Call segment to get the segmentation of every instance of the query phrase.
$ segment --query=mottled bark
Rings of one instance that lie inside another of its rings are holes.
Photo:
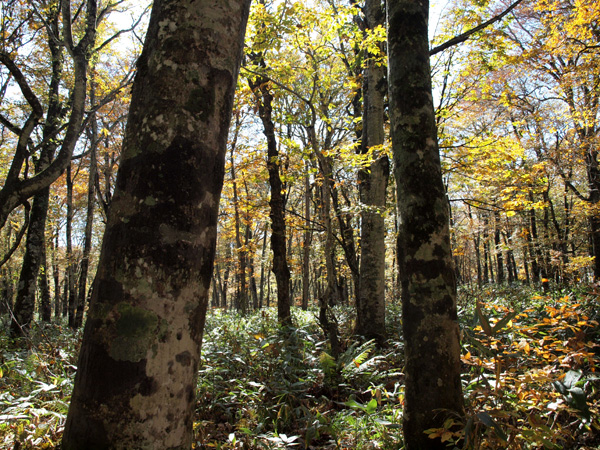
[[[389,162],[386,155],[378,156],[375,152],[377,159],[367,168],[359,172],[359,189],[361,204],[361,248],[359,286],[357,286],[357,312],[356,333],[371,339],[376,339],[381,345],[385,338],[385,229],[384,216],[387,186],[389,175]],[[385,67],[375,61],[375,55],[369,55],[364,75],[363,91],[364,105],[361,153],[365,154],[375,146],[381,146],[384,142],[384,99],[387,88],[385,77]],[[381,0],[367,0],[365,6],[366,26],[370,30],[385,23],[385,11]]]
[[[234,0],[216,3],[188,0],[155,0],[143,51],[139,60],[117,181],[103,242],[62,446],[64,450],[104,448],[109,449],[191,449],[197,369],[215,252],[218,209],[223,180],[227,137],[249,5],[248,0]]]
[[[456,287],[450,242],[448,204],[442,179],[431,87],[428,40],[428,1],[418,2],[411,0],[388,0],[388,43],[391,127],[398,196],[398,208],[401,221],[398,242],[399,262],[402,291],[403,327],[405,347],[405,403],[403,421],[405,445],[408,450],[445,449],[446,445],[438,439],[431,439],[424,433],[425,429],[442,427],[449,414],[463,413],[463,402],[460,378],[460,350],[456,303]]]

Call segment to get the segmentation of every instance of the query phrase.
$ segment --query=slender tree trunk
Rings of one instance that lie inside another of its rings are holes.
[[[55,320],[59,321],[61,317],[61,302],[60,275],[60,271],[58,261],[58,238],[59,232],[58,225],[55,234],[54,239],[54,243],[52,246],[52,266],[54,286],[54,316]]]
[[[259,288],[259,308],[263,307],[264,294],[265,276],[265,271],[267,240],[267,231],[265,225],[265,229],[263,232],[263,243],[261,253],[260,275]]]
[[[11,335],[16,336],[26,333],[32,320],[35,306],[35,297],[40,267],[45,256],[45,232],[49,201],[49,187],[40,190],[34,195],[25,245],[25,249],[14,310],[14,320],[11,325]],[[36,174],[40,173],[49,166],[53,159],[57,146],[56,140],[51,138],[56,132],[62,121],[61,115],[62,105],[59,96],[59,92],[63,66],[62,57],[62,47],[56,43],[53,37],[48,36],[48,43],[52,60],[51,76],[48,92],[48,108],[43,129],[43,136],[46,143],[41,150],[40,157],[36,165]],[[48,26],[54,34],[58,32],[58,20],[59,14],[56,10],[48,19]]]
[[[249,292],[252,299],[252,306],[253,310],[258,309],[258,294],[256,282],[254,259],[254,254],[249,251],[253,237],[253,235],[250,224],[250,219],[247,213],[245,219],[246,223],[244,237],[244,241],[246,256],[246,261],[248,269],[248,276]],[[248,187],[246,183],[245,184],[246,195],[248,198]]]
[[[240,228],[241,226],[240,213],[237,182],[235,168],[234,152],[237,140],[239,125],[239,117],[236,117],[236,130],[230,152],[231,176],[233,192],[234,213],[235,223],[235,233],[236,251],[238,259],[238,266],[237,277],[238,283],[236,287],[236,298],[235,302],[237,307],[244,316],[247,312],[248,308],[248,298],[246,272],[246,247],[242,245]]]
[[[304,311],[308,309],[310,282],[310,249],[312,238],[311,210],[310,206],[311,198],[311,189],[308,169],[310,167],[308,162],[305,163],[306,172],[304,180],[304,220],[305,226],[303,238],[302,257],[302,295],[301,306]]]
[[[66,232],[66,247],[67,269],[67,281],[66,300],[68,307],[68,324],[72,329],[76,329],[76,308],[77,304],[76,287],[76,265],[72,245],[72,226],[74,214],[73,199],[73,187],[72,166],[70,163],[66,170],[67,199],[66,203],[67,209]]]
[[[230,270],[232,257],[231,250],[231,246],[227,245],[226,247],[225,262],[225,272],[223,276],[222,291],[222,305],[221,305],[224,309],[228,309],[228,301],[227,303],[228,295],[228,291],[230,275]]]
[[[535,211],[532,207],[529,211],[529,228],[527,236],[528,245],[530,249],[531,264],[532,280],[535,285],[540,282],[540,268],[538,262],[540,260],[539,255],[539,247],[537,228],[537,222],[535,214]],[[529,195],[530,202],[533,202],[533,194],[530,190]]]
[[[13,319],[10,330],[12,336],[19,336],[26,335],[34,318],[35,304],[39,273],[45,246],[45,230],[49,196],[49,188],[34,196],[30,217],[30,221],[26,239],[25,252],[23,259],[13,313]]]
[[[40,299],[40,317],[42,322],[49,323],[52,317],[52,313],[50,289],[48,277],[46,247],[44,244],[43,249],[43,254],[41,260],[39,279]]]
[[[95,115],[93,112],[90,127],[90,157],[88,179],[88,190],[86,220],[84,236],[84,242],[81,261],[77,292],[75,322],[74,323],[75,328],[80,328],[83,323],[83,318],[87,295],[87,286],[90,254],[92,247],[92,235],[94,218],[95,202],[95,182],[97,175],[97,150],[99,141],[98,134],[98,128]],[[90,103],[95,106],[95,82],[90,83]]]
[[[361,214],[361,247],[359,284],[356,288],[357,292],[357,316],[356,333],[370,339],[375,339],[382,345],[385,338],[385,229],[384,216],[387,186],[389,175],[389,163],[387,155],[378,157],[368,168],[359,172],[359,189],[362,209]],[[376,62],[372,54],[368,60],[364,75],[363,91],[364,105],[361,152],[365,154],[375,146],[382,146],[384,142],[384,99],[387,88],[384,65]],[[385,24],[385,10],[381,0],[366,0],[366,26],[371,30]]]
[[[448,204],[442,178],[433,103],[429,59],[428,22],[429,1],[388,0],[388,41],[391,127],[399,206],[401,221],[398,243],[399,263],[401,268],[403,317],[405,352],[405,401],[403,423],[406,450],[446,449],[446,443],[429,437],[423,432],[430,428],[440,428],[450,415],[463,413],[463,401],[460,374],[460,349],[456,302],[456,287],[450,240]]]
[[[267,168],[269,176],[270,194],[270,201],[269,199],[271,224],[271,246],[273,253],[273,272],[275,276],[277,287],[277,297],[278,319],[282,324],[290,324],[291,320],[290,280],[291,276],[287,260],[285,212],[285,201],[284,188],[280,174],[280,157],[277,145],[274,123],[272,117],[272,107],[273,97],[268,85],[268,80],[262,77],[254,79],[249,79],[249,85],[256,95],[259,116],[263,124],[264,132],[267,142]],[[256,62],[264,66],[264,60],[262,55],[257,55]]]
[[[496,280],[499,285],[503,284],[505,280],[503,251],[502,250],[501,240],[500,221],[499,214],[496,210],[494,213],[494,240],[496,259],[497,268],[496,275],[497,273]]]
[[[190,449],[192,444],[196,378],[215,251],[219,201],[223,182],[227,139],[249,5],[247,0],[214,3],[189,0],[155,0],[143,51],[139,60],[114,196],[105,233],[68,416],[62,444],[64,450],[100,448],[125,449]]]

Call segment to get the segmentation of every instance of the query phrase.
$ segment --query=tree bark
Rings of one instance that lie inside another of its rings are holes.
[[[30,215],[23,260],[14,310],[14,320],[11,324],[11,335],[16,336],[26,334],[33,318],[39,271],[46,254],[45,247],[45,232],[49,201],[49,186],[37,192],[34,196]],[[59,91],[63,70],[62,49],[49,34],[48,41],[51,57],[51,77],[47,96],[48,100],[48,108],[43,129],[43,138],[44,142],[36,166],[36,176],[44,171],[50,164],[54,156],[57,145],[52,138],[61,124],[61,116],[62,104],[59,98]],[[48,33],[58,33],[58,11],[48,18]]]
[[[85,5],[86,15],[83,35],[78,43],[74,43],[72,31],[71,2],[66,0],[61,2],[62,28],[62,44],[69,52],[72,58],[73,70],[73,86],[70,97],[71,112],[59,153],[46,168],[38,173],[33,177],[25,179],[18,179],[25,157],[26,146],[37,122],[43,115],[41,104],[27,83],[24,77],[19,78],[20,71],[5,52],[0,52],[0,62],[7,66],[12,75],[20,80],[19,84],[24,95],[33,110],[19,136],[19,140],[13,161],[3,187],[0,191],[0,228],[4,225],[10,212],[27,199],[47,189],[64,171],[71,160],[72,154],[80,134],[85,108],[88,62],[90,51],[95,44],[97,20],[97,0],[86,0]],[[59,35],[54,30],[50,42]]]
[[[386,194],[389,175],[389,162],[386,155],[381,155],[367,169],[359,171],[359,190],[361,202],[361,250],[359,284],[356,288],[357,292],[357,312],[356,333],[370,339],[375,339],[381,345],[385,338],[385,226],[383,214],[385,210]],[[361,153],[366,154],[372,147],[384,145],[384,99],[387,88],[385,77],[385,67],[375,61],[375,54],[367,59],[367,65],[364,75],[363,91],[364,105]],[[385,23],[385,10],[380,0],[366,0],[366,24],[369,30]]]
[[[95,204],[95,182],[97,174],[97,152],[99,140],[98,137],[98,129],[95,114],[93,112],[90,128],[90,157],[88,177],[88,194],[87,201],[86,222],[84,234],[84,240],[77,291],[76,308],[74,327],[79,329],[83,323],[83,318],[87,295],[87,286],[90,254],[92,247],[92,238]],[[90,92],[90,104],[95,105],[95,86],[92,81]]]
[[[405,403],[403,423],[405,445],[408,450],[445,449],[446,445],[438,439],[431,439],[423,432],[430,428],[441,428],[448,414],[463,413],[463,401],[460,377],[460,350],[456,303],[456,287],[450,242],[448,204],[442,178],[432,95],[428,42],[428,1],[416,2],[412,0],[388,0],[388,40],[391,130],[397,185],[398,208],[401,222],[398,243],[399,264],[402,287],[402,301],[405,350]]]
[[[39,311],[42,322],[48,323],[51,321],[52,315],[50,288],[48,277],[48,273],[46,245],[44,245],[41,260],[39,278],[40,302]]]
[[[249,80],[249,84],[256,96],[259,116],[263,124],[264,132],[267,142],[267,168],[269,176],[270,194],[269,204],[270,208],[269,214],[271,221],[271,246],[273,253],[273,272],[275,276],[277,288],[277,299],[278,319],[281,324],[291,324],[290,280],[291,276],[287,260],[284,187],[280,175],[280,156],[278,150],[274,124],[272,118],[272,108],[273,96],[268,85],[269,81],[263,77],[259,77]],[[264,65],[264,58],[260,54],[255,57],[257,63]]]
[[[143,51],[139,60],[115,191],[105,233],[62,446],[64,450],[103,448],[120,449],[146,448],[191,449],[196,379],[215,251],[219,200],[222,189],[227,138],[249,6],[249,0],[234,0],[216,3],[188,0],[155,0]]]
[[[306,171],[304,179],[304,224],[305,228],[303,233],[302,254],[302,295],[301,306],[303,310],[307,310],[309,301],[310,275],[310,249],[312,238],[311,209],[310,205],[311,199],[311,188],[308,169],[311,167],[307,160],[305,164]]]
[[[242,245],[240,228],[241,224],[237,181],[235,167],[234,153],[237,141],[239,126],[239,117],[236,116],[235,125],[236,129],[230,150],[231,172],[231,177],[233,194],[235,229],[235,235],[236,251],[238,259],[238,269],[236,278],[238,282],[236,288],[235,307],[244,315],[248,312],[248,294],[246,273],[247,259],[247,247]]]
[[[73,219],[74,215],[73,196],[73,188],[72,165],[69,163],[66,173],[67,195],[66,205],[67,209],[66,228],[66,257],[67,261],[66,278],[67,284],[65,294],[65,300],[68,307],[68,324],[72,329],[76,329],[75,315],[76,317],[76,303],[77,299],[76,290],[76,271],[75,256],[73,251],[72,238]]]

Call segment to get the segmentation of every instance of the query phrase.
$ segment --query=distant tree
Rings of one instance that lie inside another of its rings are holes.
[[[156,0],[153,5],[148,31],[133,88],[131,106],[114,196],[112,200],[79,361],[77,375],[63,439],[64,450],[90,448],[191,448],[196,379],[215,250],[218,209],[224,174],[227,137],[250,1],[212,2],[188,0]]]

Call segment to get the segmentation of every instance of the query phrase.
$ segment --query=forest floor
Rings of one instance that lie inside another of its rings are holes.
[[[399,306],[391,304],[387,311],[388,342],[384,348],[376,348],[373,342],[357,342],[351,333],[354,322],[351,308],[336,308],[344,350],[336,362],[330,355],[314,312],[294,310],[294,328],[279,329],[274,309],[263,309],[244,317],[234,312],[212,310],[207,319],[199,377],[194,449],[403,449],[401,428],[403,397],[403,349]],[[443,428],[427,430],[431,437],[439,436],[453,449],[600,449],[600,307],[600,289],[592,285],[542,294],[521,286],[478,290],[462,289],[459,295],[463,373],[466,415],[448,419]],[[6,336],[7,318],[3,318],[0,331],[0,449],[51,449],[59,444],[66,417],[81,336],[81,332],[72,332],[63,324],[36,325],[25,348],[16,349]]]

